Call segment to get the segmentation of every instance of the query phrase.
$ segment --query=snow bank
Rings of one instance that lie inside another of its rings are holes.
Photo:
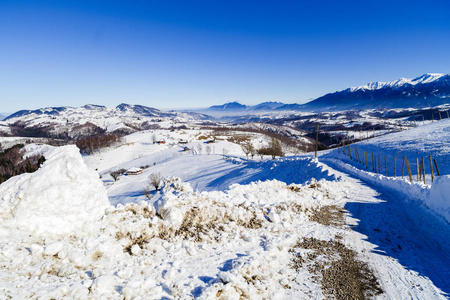
[[[47,154],[45,163],[34,173],[27,173],[11,178],[0,186],[0,217],[6,222],[21,229],[39,234],[68,234],[79,233],[94,221],[99,219],[109,205],[106,191],[96,172],[91,170],[85,165],[77,147],[72,145],[57,148]]]
[[[380,156],[383,160],[386,156],[388,164],[393,164],[396,157],[397,161],[397,177],[401,170],[401,165],[403,156],[407,157],[411,165],[411,169],[412,175],[416,175],[416,158],[420,159],[425,158],[425,171],[427,175],[431,174],[428,156],[432,155],[436,160],[441,174],[446,175],[450,174],[450,119],[445,119],[437,122],[433,122],[428,124],[407,130],[377,137],[353,144],[352,147],[356,147],[361,154],[366,150],[369,155],[369,163],[372,152],[376,156]],[[337,150],[335,150],[326,155],[328,157],[337,157],[342,158],[343,156],[339,154]],[[388,165],[388,175],[393,176],[394,167]]]
[[[334,158],[325,158],[324,160],[333,167],[339,169],[343,169],[357,177],[388,190],[397,192],[403,195],[408,199],[421,201],[431,209],[443,217],[450,222],[450,175],[436,177],[435,181],[430,185],[419,182],[411,182],[406,179],[389,177],[361,170],[356,167]]]
[[[441,176],[437,178],[431,187],[430,193],[428,199],[424,202],[432,209],[445,217],[448,222],[450,222],[450,174],[445,176]]]

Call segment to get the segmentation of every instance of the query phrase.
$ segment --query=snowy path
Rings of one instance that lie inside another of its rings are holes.
[[[392,191],[380,188],[363,182],[354,175],[347,174],[345,180],[350,182],[359,188],[352,195],[353,201],[348,202],[345,207],[353,217],[359,220],[359,224],[353,227],[354,230],[367,236],[367,240],[376,246],[374,252],[394,258],[403,266],[410,271],[417,272],[419,276],[428,277],[434,285],[450,296],[450,229],[447,222],[417,202],[405,200],[403,196]],[[332,159],[320,160],[333,168],[345,173]],[[390,274],[386,278],[398,276],[396,269],[387,269]],[[410,281],[411,286],[418,289],[426,288]],[[392,289],[397,289],[394,282],[384,282],[384,284],[393,284]],[[410,294],[402,296],[412,297]]]

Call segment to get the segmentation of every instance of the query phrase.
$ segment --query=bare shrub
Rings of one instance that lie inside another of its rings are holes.
[[[149,184],[155,188],[155,190],[158,190],[160,187],[161,182],[162,178],[160,173],[158,172],[159,173],[154,173],[150,174],[148,178],[149,180]]]

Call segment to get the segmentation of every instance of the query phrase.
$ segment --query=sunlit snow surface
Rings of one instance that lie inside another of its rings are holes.
[[[318,159],[342,171],[336,171],[325,164],[309,157],[290,157],[273,160],[256,157],[248,163],[239,146],[225,141],[207,144],[194,138],[198,132],[172,133],[157,131],[137,133],[127,137],[123,144],[84,158],[88,168],[80,163],[81,157],[72,146],[56,149],[27,146],[30,152],[44,151],[48,157],[46,164],[36,173],[18,176],[1,185],[2,219],[0,230],[0,299],[11,297],[17,299],[35,298],[44,299],[76,298],[81,299],[184,299],[188,298],[213,299],[320,299],[324,297],[321,286],[304,267],[296,271],[292,268],[292,247],[300,238],[309,237],[328,241],[340,235],[344,244],[358,253],[359,259],[366,261],[374,271],[384,291],[379,297],[383,299],[444,299],[442,292],[449,293],[449,235],[448,225],[417,201],[407,202],[376,182],[371,186],[357,178],[364,172],[348,164],[338,164],[333,156]],[[310,220],[309,215],[312,210],[328,205],[346,207],[346,226],[326,226]],[[35,204],[37,219],[29,211],[26,225],[11,212],[21,200]],[[149,199],[141,193],[148,185],[148,174],[159,172],[165,178],[160,192],[152,192]],[[108,173],[116,169],[146,166],[143,175],[121,176],[115,182]],[[198,223],[204,229],[197,232],[184,232],[185,220]],[[194,151],[186,151],[176,143],[181,136],[189,141],[187,146]],[[151,142],[153,134],[166,139],[166,145],[156,145]],[[251,141],[257,146],[268,142],[255,135]],[[48,220],[54,229],[36,230]],[[66,216],[76,215],[84,222],[79,222]],[[49,191],[41,193],[38,188],[41,184]],[[106,193],[112,205],[105,205]],[[58,205],[62,208],[58,213],[54,211]],[[99,219],[98,210],[105,211]],[[345,168],[355,168],[352,174]],[[102,178],[94,174],[95,168]]]

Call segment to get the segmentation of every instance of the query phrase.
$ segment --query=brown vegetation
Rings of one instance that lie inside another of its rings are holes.
[[[30,156],[24,159],[22,158],[21,149],[25,146],[22,144],[18,144],[14,146],[1,152],[0,153],[0,183],[4,182],[11,177],[17,175],[27,172],[27,173],[31,173],[37,170],[39,167],[45,160],[44,156],[38,155]]]
[[[77,147],[79,148],[81,153],[90,154],[94,153],[94,151],[96,151],[106,147],[109,147],[113,145],[121,140],[121,136],[116,134],[104,134],[102,135],[97,135],[78,140],[76,143]]]

